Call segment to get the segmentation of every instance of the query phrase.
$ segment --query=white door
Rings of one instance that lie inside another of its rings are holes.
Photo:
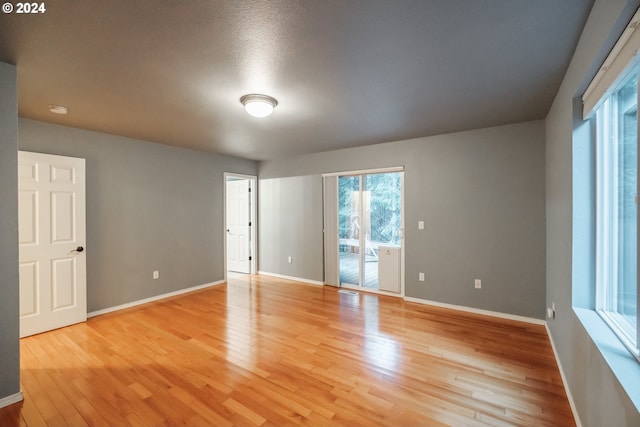
[[[19,173],[19,212],[20,336],[24,337],[76,323],[86,321],[86,258],[84,249],[85,239],[85,159],[80,159],[19,151],[18,155]]]
[[[227,270],[243,273],[250,273],[251,269],[250,260],[250,225],[251,221],[250,216],[250,179],[242,179],[238,180],[228,180],[226,183],[226,211],[227,230]]]

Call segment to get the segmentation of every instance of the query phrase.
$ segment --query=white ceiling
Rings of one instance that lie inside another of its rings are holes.
[[[594,0],[224,0],[126,0],[108,1],[46,0],[46,13],[29,15],[0,14],[0,61],[18,64],[19,114],[24,117],[157,142],[259,160],[519,122],[544,118],[553,100]],[[280,101],[272,116],[260,120],[246,115],[238,98],[247,93],[266,93]],[[70,107],[70,115],[57,116],[47,112],[49,103]]]

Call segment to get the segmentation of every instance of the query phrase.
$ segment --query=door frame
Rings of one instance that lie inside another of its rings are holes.
[[[230,172],[224,172],[223,199],[223,225],[224,245],[223,256],[224,280],[227,281],[227,231],[227,182],[229,178],[245,180],[249,180],[251,189],[250,196],[250,222],[251,220],[249,252],[251,257],[250,266],[250,274],[256,274],[258,262],[257,243],[257,230],[258,226],[257,215],[257,176],[251,175],[241,174]]]
[[[355,176],[359,176],[362,182],[362,175],[390,173],[400,173],[401,184],[400,193],[401,212],[400,219],[400,292],[396,293],[377,289],[366,288],[359,283],[358,286],[343,286],[338,279],[338,287],[344,287],[349,289],[398,297],[405,297],[405,255],[406,249],[405,234],[405,170],[404,166],[391,167],[368,169],[347,171],[326,173],[322,174],[323,177],[333,176],[338,177]],[[339,256],[336,261],[338,263],[337,268],[339,277],[340,263]],[[339,238],[335,242],[339,247]],[[359,275],[363,273],[361,265]],[[340,253],[338,246],[335,253]],[[334,230],[337,236],[339,229]],[[338,203],[336,203],[336,208],[339,208]],[[361,277],[358,282],[363,282]],[[361,211],[364,206],[360,206]],[[325,258],[325,263],[329,261]]]

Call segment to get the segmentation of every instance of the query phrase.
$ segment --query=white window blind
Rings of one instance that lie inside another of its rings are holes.
[[[338,225],[338,175],[323,176],[323,199],[324,217],[323,221],[324,239],[324,282],[329,285],[336,286],[340,286],[339,269]]]
[[[604,98],[610,94],[611,88],[615,87],[617,82],[625,78],[627,74],[639,57],[640,47],[640,29],[637,28],[640,24],[640,10],[638,10],[609,54],[601,67],[587,88],[582,98],[583,102],[583,118],[586,119],[594,112],[604,99]]]

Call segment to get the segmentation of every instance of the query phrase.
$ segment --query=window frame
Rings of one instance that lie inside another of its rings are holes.
[[[593,111],[592,120],[595,120],[596,138],[595,152],[596,156],[596,198],[596,257],[595,310],[607,325],[635,358],[640,363],[640,318],[637,314],[640,291],[638,279],[638,256],[639,252],[638,226],[640,215],[636,215],[636,272],[635,276],[636,296],[636,317],[635,332],[633,329],[634,325],[620,313],[608,310],[613,298],[613,305],[617,305],[617,298],[611,294],[618,291],[618,227],[619,209],[618,180],[619,154],[618,156],[619,116],[615,99],[620,89],[634,76],[636,80],[636,103],[640,102],[640,85],[640,60],[635,59],[621,76],[612,84]],[[636,167],[636,178],[635,201],[637,210],[638,194],[638,156]],[[636,111],[636,148],[640,132],[640,122]],[[611,140],[612,134],[617,138],[614,144]],[[615,281],[617,285],[612,289],[610,285]]]

